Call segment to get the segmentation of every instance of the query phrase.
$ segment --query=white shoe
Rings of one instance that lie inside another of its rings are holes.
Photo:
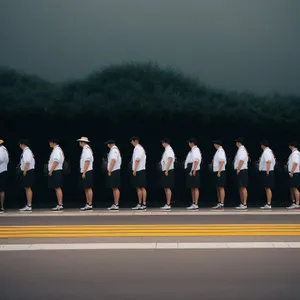
[[[63,211],[63,206],[61,205],[57,205],[56,207],[52,208],[52,211]]]
[[[20,209],[19,211],[22,212],[32,212],[32,208],[33,207],[29,206],[26,205],[25,207]]]
[[[93,210],[93,206],[91,205],[87,204],[82,208],[81,207],[80,211],[92,211]]]
[[[225,209],[224,208],[224,204],[218,203],[216,206],[212,207],[212,209],[221,210]]]
[[[110,207],[106,209],[111,210],[118,211],[119,210],[119,206],[118,206],[114,204]]]
[[[194,204],[190,205],[192,206],[187,207],[187,210],[198,210],[199,209],[198,205]]]
[[[142,209],[142,205],[141,204],[137,204],[136,206],[131,209],[134,210],[141,210]]]
[[[259,208],[265,210],[272,209],[271,205],[266,204],[262,207]]]
[[[300,208],[300,205],[298,205],[295,203],[294,203],[290,206],[285,208],[289,210],[298,209]]]
[[[164,206],[159,209],[163,210],[171,210],[171,205],[165,204]]]
[[[239,204],[241,205],[235,208],[235,209],[240,210],[247,210],[247,205]]]

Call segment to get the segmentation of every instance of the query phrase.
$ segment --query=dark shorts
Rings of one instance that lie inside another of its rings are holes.
[[[48,176],[48,188],[61,188],[63,185],[63,171],[61,170],[55,170],[57,171],[53,171],[52,176]]]
[[[33,187],[33,186],[35,183],[35,177],[34,170],[29,170],[28,172],[27,170],[26,176],[23,175],[23,171],[19,178],[20,186],[24,188],[26,188]]]
[[[7,180],[8,174],[7,176],[7,171],[3,171],[5,172],[0,173],[0,192],[4,192],[6,189],[7,184]]]
[[[274,171],[270,171],[268,176],[265,170],[260,172],[260,177],[261,183],[264,188],[270,188],[270,189],[274,188],[275,184],[275,176]]]
[[[196,171],[196,176],[190,176],[190,174],[192,167],[193,164],[188,164],[186,170],[185,168],[186,178],[186,187],[189,188],[200,188],[200,170]]]
[[[300,173],[295,173],[294,172],[293,177],[289,177],[289,187],[292,188],[300,188]]]
[[[132,174],[131,182],[132,186],[136,188],[145,188],[146,186],[146,170],[142,170],[137,172],[136,171],[136,176],[133,176]]]
[[[217,176],[218,172],[214,172],[215,183],[217,187],[225,187],[226,185],[226,171],[221,171],[220,176],[220,177]]]
[[[248,187],[248,171],[247,169],[245,170],[241,170],[236,176],[236,184],[238,187],[239,188],[246,187],[244,188]]]
[[[106,182],[107,188],[120,188],[121,184],[120,175],[120,170],[116,170],[111,173],[111,176],[108,176],[107,174],[107,178]]]
[[[82,175],[82,173],[80,173],[80,179],[79,177],[80,187],[84,189],[88,189],[93,188],[94,181],[93,176],[93,170],[86,172],[86,176],[83,180]]]
[[[164,188],[173,188],[174,186],[175,173],[174,170],[169,170],[168,172],[168,176],[165,175],[165,171],[161,171],[161,186]]]

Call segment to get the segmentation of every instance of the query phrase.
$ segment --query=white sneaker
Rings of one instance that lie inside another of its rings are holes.
[[[29,206],[26,205],[25,207],[20,209],[19,211],[22,212],[32,212],[32,208],[33,207]]]
[[[111,210],[118,211],[119,210],[119,206],[118,206],[114,204],[110,207],[106,209]]]
[[[194,204],[190,205],[192,206],[187,207],[187,210],[198,210],[199,209],[198,205]]]
[[[63,206],[61,205],[57,205],[56,207],[52,208],[52,211],[63,211]]]
[[[262,207],[259,208],[262,209],[267,210],[272,208],[271,205],[266,204]]]
[[[224,208],[224,204],[218,203],[216,206],[212,207],[212,209],[221,210],[225,209]]]
[[[295,203],[294,203],[290,206],[285,208],[289,210],[295,209],[299,209],[300,207],[300,205],[298,205]]]
[[[136,206],[131,209],[134,210],[141,210],[142,209],[142,205],[141,204],[137,204]]]
[[[165,204],[164,206],[159,209],[163,210],[171,210],[171,205]]]
[[[87,204],[82,208],[81,207],[80,211],[92,211],[93,210],[93,206],[91,205]]]
[[[247,210],[247,205],[239,204],[241,205],[235,208],[235,209],[240,210]]]

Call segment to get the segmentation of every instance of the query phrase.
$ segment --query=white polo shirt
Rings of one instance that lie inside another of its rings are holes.
[[[221,171],[225,171],[225,169],[227,162],[226,155],[224,150],[223,147],[220,146],[217,150],[213,158],[213,172],[218,172],[219,170],[219,166],[220,162],[224,161],[224,164],[221,170]]]
[[[24,168],[27,163],[29,163],[29,167],[27,171],[32,170],[35,168],[35,159],[33,154],[30,148],[29,147],[25,147],[23,150],[21,157],[20,163],[20,167],[23,172],[24,170]]]
[[[108,155],[108,160],[107,169],[108,171],[112,160],[114,159],[115,161],[114,167],[113,167],[112,171],[119,170],[121,167],[122,160],[120,152],[117,146],[113,146],[110,150],[110,151]]]
[[[266,171],[267,169],[267,162],[271,162],[270,169],[270,171],[274,171],[274,168],[276,163],[274,155],[272,151],[269,147],[266,147],[261,156],[259,162],[259,171]]]
[[[7,171],[7,167],[9,162],[9,155],[7,150],[5,146],[1,145],[0,148],[0,173],[2,173],[6,171]]]
[[[94,159],[92,150],[89,145],[85,145],[82,150],[81,156],[80,159],[80,173],[83,173],[84,169],[84,165],[86,161],[89,161],[89,165],[87,171],[87,172],[93,170],[93,165]]]
[[[137,144],[134,149],[133,151],[132,160],[132,170],[134,170],[134,167],[135,161],[139,161],[139,164],[136,171],[146,170],[146,154],[144,148],[139,144]]]
[[[58,170],[62,170],[63,169],[64,155],[62,150],[59,145],[58,145],[54,147],[51,153],[48,164],[48,170],[49,172],[54,162],[57,162],[58,164],[54,170],[54,171]]]
[[[241,169],[239,170],[244,170],[248,169],[248,153],[245,147],[243,145],[238,148],[234,161],[234,169],[237,170],[239,163],[239,161],[244,161],[244,162]]]
[[[288,172],[292,172],[291,171],[293,167],[293,164],[296,163],[297,165],[297,166],[294,173],[300,173],[300,153],[298,149],[294,149],[290,155],[288,161]]]
[[[199,161],[199,163],[197,167],[196,166],[196,171],[199,170],[200,170],[200,166],[202,159],[202,155],[199,148],[197,146],[193,146],[191,150],[189,152],[186,158],[185,163],[185,169],[187,169],[188,164],[193,163],[197,161]]]
[[[175,155],[173,150],[171,146],[169,144],[165,149],[164,153],[163,153],[161,161],[161,165],[162,171],[166,171],[166,169],[168,165],[168,159],[171,158],[172,158],[172,162],[170,166],[169,170],[173,170],[174,168]]]

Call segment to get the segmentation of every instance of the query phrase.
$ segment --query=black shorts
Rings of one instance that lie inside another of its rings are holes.
[[[190,162],[187,166],[186,170],[185,168],[186,176],[186,187],[189,188],[200,188],[200,170],[196,171],[196,176],[190,176],[190,173],[192,169],[193,164],[191,163]]]
[[[132,186],[136,188],[145,188],[146,186],[146,170],[136,171],[136,176],[133,176],[132,174],[131,182]]]
[[[0,192],[4,192],[6,190],[7,182],[7,171],[3,171],[5,172],[0,173]]]
[[[261,183],[264,188],[270,188],[270,189],[274,188],[275,184],[275,176],[274,171],[270,171],[268,176],[266,172],[267,171],[260,171],[260,177]]]
[[[93,188],[94,181],[93,176],[93,170],[86,172],[86,176],[83,180],[82,175],[82,173],[80,173],[80,179],[79,177],[80,187],[84,189],[88,189]]]
[[[51,176],[48,176],[48,188],[61,188],[63,185],[63,171],[61,170],[55,170],[57,171],[53,171]]]
[[[107,188],[120,188],[121,183],[120,176],[120,169],[118,170],[116,170],[111,173],[111,176],[108,176],[107,174],[107,178],[106,182]]]
[[[241,170],[236,176],[236,184],[238,187],[239,188],[246,187],[244,188],[248,187],[248,171],[246,168],[245,170]]]
[[[23,170],[19,178],[20,186],[24,188],[28,188],[33,187],[33,186],[35,183],[35,176],[34,172],[35,172],[32,168],[32,170],[27,171],[26,176],[23,175]]]
[[[226,171],[221,171],[220,176],[220,177],[217,176],[218,172],[214,172],[215,183],[217,187],[225,187],[226,185]]]
[[[168,172],[168,176],[165,175],[165,171],[161,171],[161,186],[164,188],[172,188],[174,187],[174,183],[175,175],[174,168],[173,170],[169,170]]]
[[[300,188],[300,173],[295,173],[294,172],[293,177],[289,177],[289,187],[292,188]]]

